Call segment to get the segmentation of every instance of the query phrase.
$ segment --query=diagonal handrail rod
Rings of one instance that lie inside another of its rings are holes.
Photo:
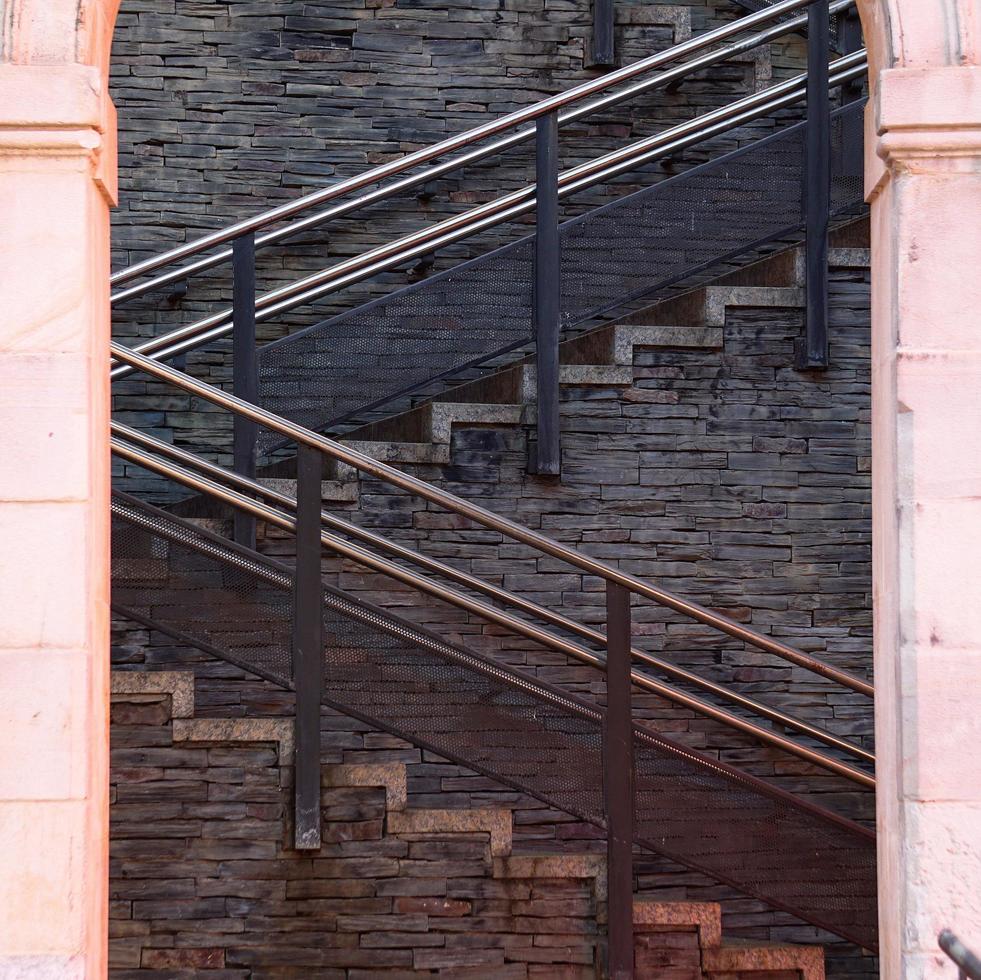
[[[504,196],[346,260],[301,279],[269,291],[256,299],[256,322],[262,322],[423,255],[530,212],[536,207],[534,183]],[[746,97],[559,174],[559,196],[564,198],[656,159],[671,154],[801,100],[805,94],[806,74],[800,74],[758,93]],[[227,335],[232,329],[232,309],[226,309],[137,344],[133,350],[160,358],[172,357]],[[842,84],[866,72],[864,48],[835,61],[828,81],[831,88]],[[110,379],[117,380],[131,373],[126,366],[111,365]]]
[[[958,967],[960,980],[981,980],[981,959],[965,946],[957,936],[949,929],[943,929],[938,936],[938,945]]]
[[[110,346],[112,356],[122,363],[182,389],[224,409],[264,426],[296,443],[309,446],[372,477],[437,505],[532,548],[575,566],[585,573],[613,583],[677,612],[869,697],[873,697],[873,686],[864,680],[765,634],[759,633],[711,610],[580,552],[510,519],[481,507],[354,449],[304,427],[113,341]]]
[[[605,649],[608,640],[604,633],[470,574],[322,510],[321,522],[326,526],[412,563],[426,570],[560,628],[573,632]],[[870,763],[876,761],[873,753],[825,730],[777,710],[690,671],[634,647],[630,654],[638,662],[742,707],[771,721],[801,733]],[[114,420],[110,430],[117,440],[113,445],[121,457],[125,451],[117,441],[121,439],[176,462],[185,473],[190,466],[215,482],[228,484],[235,489],[261,497],[293,512],[298,507],[295,499],[262,483],[212,463],[188,451]],[[448,590],[442,597],[459,606],[459,593]],[[177,469],[164,471],[160,474],[176,478]]]
[[[659,66],[799,9],[810,6],[816,0],[783,0],[772,8],[729,23],[650,56],[523,108],[358,174],[249,218],[245,219],[127,267],[110,277],[113,284],[124,282],[192,255],[258,230],[312,207],[404,172],[408,169],[552,112],[641,75]]]
[[[328,531],[321,530],[321,544],[346,558],[469,612],[600,670],[605,669],[606,657],[490,605],[430,580],[341,538]],[[783,750],[868,788],[875,788],[874,776],[731,713],[638,671],[630,670],[632,682],[641,688]],[[196,474],[182,466],[160,460],[144,450],[130,446],[115,436],[110,439],[113,454],[126,461],[174,479],[192,489],[218,499],[288,531],[296,531],[296,519],[271,506],[225,486],[209,477]]]
[[[256,248],[274,244],[371,205],[382,201],[503,152],[535,137],[535,126],[529,126],[482,147],[477,148],[380,187],[368,193],[255,237]],[[612,92],[594,101],[558,115],[558,125],[563,126],[634,98],[653,89],[666,87],[691,74],[778,39],[804,26],[808,15],[803,14],[704,55],[619,91]],[[153,290],[230,261],[233,253],[230,247],[111,294],[110,303],[117,305]],[[752,27],[746,18],[699,35],[694,42],[683,42],[633,65],[646,64],[645,72]],[[854,0],[837,0],[828,8],[832,14],[853,6]],[[111,276],[111,283],[129,281],[131,266]],[[309,206],[324,202],[319,192],[300,200],[310,200]],[[265,216],[259,215],[249,221],[254,223]],[[270,222],[251,228],[255,232]]]

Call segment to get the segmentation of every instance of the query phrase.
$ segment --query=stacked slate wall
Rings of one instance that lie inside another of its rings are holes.
[[[536,101],[602,73],[590,64],[591,6],[586,1],[482,0],[464,3],[435,0],[345,0],[330,5],[287,0],[257,4],[240,0],[123,0],[114,40],[111,89],[119,114],[121,196],[112,227],[114,270]],[[467,171],[410,191],[259,254],[259,291],[274,288],[533,181],[533,144],[526,143]],[[580,162],[742,96],[802,65],[802,41],[795,34],[765,50],[704,70],[673,92],[658,90],[562,130],[562,166]],[[175,391],[136,377],[113,386],[118,418],[226,462],[230,452],[230,420]],[[225,308],[230,298],[230,271],[225,265],[114,308],[116,338],[131,343]],[[655,5],[625,0],[617,5],[617,48],[621,62],[633,61],[731,19],[739,12],[728,0],[703,0]],[[527,220],[493,231],[259,326],[260,340],[271,339],[527,232]],[[178,362],[212,383],[229,384],[231,376],[229,342],[220,340]],[[766,118],[713,145],[713,155],[772,129],[775,121]],[[646,170],[642,182],[703,160],[705,153],[696,149]],[[131,469],[125,486],[164,499],[171,491]],[[566,214],[615,191],[603,188],[570,202]],[[615,194],[638,184],[624,177]]]
[[[868,271],[843,267],[832,272],[832,370],[814,375],[793,371],[793,348],[803,326],[800,308],[731,309],[719,351],[652,350],[635,355],[635,385],[628,390],[566,388],[563,417],[565,475],[560,483],[527,475],[527,430],[521,426],[458,430],[450,466],[407,467],[425,478],[713,608],[812,651],[841,667],[868,677],[871,667],[871,604]],[[359,502],[337,512],[420,549],[603,628],[603,592],[551,560],[538,560],[437,510],[365,480]],[[793,713],[871,747],[871,704],[776,660],[750,652],[642,602],[634,609],[636,644]],[[444,807],[503,805],[514,809],[518,847],[575,851],[604,848],[597,831],[412,746],[332,712],[324,712],[323,743],[337,762],[406,762],[414,805]],[[477,649],[537,671],[542,677],[602,700],[605,686],[596,672],[469,621],[461,612],[428,601],[350,566],[326,564],[335,582]],[[840,813],[867,821],[871,816],[871,795],[665,703],[637,696],[640,713],[675,738],[736,763],[792,791],[810,795]],[[194,668],[198,681],[198,713],[217,717],[290,716],[291,695],[157,634],[119,623],[114,663],[136,669]],[[722,900],[731,936],[825,942],[816,931],[688,872],[647,858],[640,866],[640,887],[664,898]],[[874,975],[872,963],[846,944],[831,944],[828,976],[838,978]],[[293,547],[289,537],[267,532],[262,550],[288,557]]]

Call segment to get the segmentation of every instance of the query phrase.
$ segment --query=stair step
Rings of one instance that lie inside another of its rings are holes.
[[[607,893],[607,864],[605,855],[594,853],[551,853],[521,852],[494,860],[494,878],[592,879],[595,898],[605,901]]]
[[[614,348],[613,355],[615,363],[632,365],[634,348],[659,348],[657,347],[720,349],[723,345],[723,333],[721,329],[712,327],[702,327],[674,326],[638,323],[618,325],[614,328]]]
[[[829,249],[829,265],[833,267],[848,268],[862,268],[871,266],[871,250],[867,248],[855,247],[839,247]]]
[[[175,718],[173,722],[173,738],[175,742],[234,742],[239,743],[276,742],[281,765],[292,765],[294,752],[294,727],[291,719],[277,718]]]
[[[704,289],[703,313],[699,320],[706,326],[724,326],[726,307],[762,307],[766,308],[801,307],[805,306],[805,292],[799,287],[745,286],[711,286]]]
[[[635,899],[633,907],[633,920],[637,931],[655,931],[659,928],[668,929],[693,928],[698,932],[700,945],[704,948],[720,946],[722,939],[721,907],[716,903],[708,902],[665,901],[645,899]]]
[[[474,833],[487,833],[490,838],[490,852],[493,859],[507,859],[512,850],[512,815],[510,810],[501,808],[443,809],[420,809],[397,810],[388,814],[388,829],[390,833],[402,835],[420,835]]]
[[[345,502],[356,502],[358,495],[357,486],[350,481],[328,480],[321,482],[321,498],[326,501]],[[259,478],[258,482],[269,489],[286,495],[295,498],[297,490],[297,480],[287,478]]]
[[[822,947],[776,944],[727,942],[723,945],[704,948],[702,954],[702,964],[705,975],[722,977],[737,976],[744,973],[788,974],[796,976],[801,980],[825,980],[824,953]]]
[[[111,675],[111,695],[120,696],[124,695],[141,696],[160,694],[169,694],[171,698],[171,719],[184,719],[193,717],[195,699],[194,674],[190,671],[126,671],[112,670]]]
[[[628,322],[606,326],[563,343],[560,355],[563,361],[562,369],[595,367],[622,371],[624,378],[632,372],[635,348],[688,348],[719,349],[723,342],[723,331],[717,327],[682,326],[632,320]]]
[[[390,812],[406,810],[407,802],[407,771],[404,763],[388,762],[382,763],[347,764],[324,764],[321,769],[321,784],[324,789],[360,787],[375,787],[384,788],[386,795],[386,809]]]
[[[470,427],[485,425],[517,425],[522,422],[524,410],[523,405],[495,403],[487,404],[452,402],[434,402],[429,405],[431,438],[434,443],[449,445],[452,438],[452,429],[454,425],[466,425]]]

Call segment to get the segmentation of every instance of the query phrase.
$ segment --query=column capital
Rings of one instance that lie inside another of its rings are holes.
[[[981,66],[941,66],[924,68],[896,68],[883,71],[877,80],[874,113],[876,152],[889,172],[954,173],[981,173]]]
[[[9,163],[19,157],[37,164],[38,158],[82,158],[88,160],[93,178],[110,205],[117,201],[116,144],[116,112],[98,69],[82,64],[54,65],[28,65],[0,63],[0,160]]]

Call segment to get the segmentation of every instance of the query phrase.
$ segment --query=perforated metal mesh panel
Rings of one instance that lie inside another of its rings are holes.
[[[532,332],[533,236],[528,237],[259,349],[260,400],[266,408],[315,430],[337,423],[451,373],[529,343]],[[566,328],[583,323],[622,304],[657,292],[716,264],[798,231],[804,222],[802,199],[804,124],[798,125],[564,223],[561,229],[562,267],[562,318]],[[834,128],[833,214],[846,213],[863,203],[861,176],[843,171],[855,155],[843,152],[843,139],[861,142],[861,104],[837,112]],[[266,449],[281,440],[265,433],[261,442]]]
[[[604,710],[512,669],[505,668],[335,589],[324,587],[324,700],[331,706],[599,826],[604,824],[602,738]],[[639,727],[635,729],[636,840],[641,845],[869,948],[875,945],[876,915],[875,844],[870,834],[853,824]],[[113,501],[113,601],[115,608],[287,687],[291,685],[288,652],[291,576],[289,568],[237,547],[168,514],[118,494]]]
[[[781,0],[732,0],[735,4],[750,12],[756,12],[773,6]],[[839,15],[831,15],[830,20],[830,36],[832,47],[840,50],[839,31]],[[790,14],[782,16],[779,20],[786,20],[805,12],[798,10]]]
[[[291,576],[271,568],[262,559],[205,535],[198,527],[141,503],[135,498],[114,491],[112,501],[112,605],[137,621],[149,623],[241,665],[277,683],[289,685],[291,678],[290,634],[292,618]]]

